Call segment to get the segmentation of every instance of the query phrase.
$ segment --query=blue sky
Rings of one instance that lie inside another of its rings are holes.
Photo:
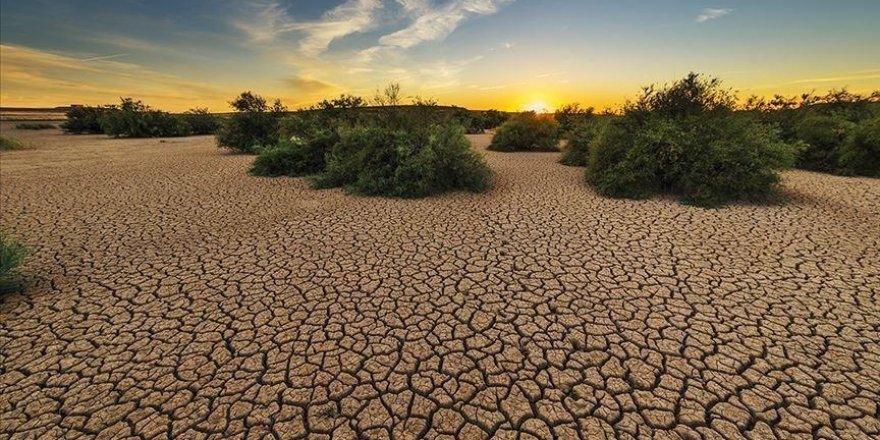
[[[202,105],[221,112],[232,95],[246,89],[282,99],[291,107],[310,105],[321,98],[346,92],[370,96],[376,87],[392,81],[400,82],[406,95],[438,98],[439,102],[477,108],[518,109],[575,102],[600,107],[618,105],[648,83],[672,81],[692,70],[718,76],[742,95],[791,94],[846,86],[860,93],[880,88],[880,2],[870,0],[830,1],[808,0],[741,1],[725,0],[482,0],[194,1],[0,0],[0,100],[3,106],[38,106],[114,102],[118,96],[135,96],[154,106],[176,111]]]

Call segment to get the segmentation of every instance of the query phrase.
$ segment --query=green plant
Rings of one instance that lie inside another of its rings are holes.
[[[511,118],[497,129],[488,150],[510,152],[515,151],[558,151],[559,132],[557,123],[550,117],[532,112],[525,112]]]
[[[135,138],[188,136],[191,131],[189,124],[183,119],[169,113],[152,109],[141,101],[130,98],[121,98],[120,104],[109,108],[101,114],[99,121],[103,132],[109,136]]]
[[[11,240],[3,234],[0,234],[0,293],[5,293],[11,291],[18,290],[22,284],[22,277],[18,269],[28,254],[27,248],[20,244]]]
[[[850,133],[840,149],[839,160],[839,170],[844,174],[874,177],[880,177],[880,116],[871,119],[865,120],[858,124]]]
[[[425,132],[403,130],[380,126],[347,128],[340,130],[340,139],[326,154],[326,170],[314,181],[317,188],[342,186],[355,193],[409,198],[420,197],[452,190],[484,191],[488,186],[492,172],[478,153],[472,150],[462,128],[454,125],[429,127]]]
[[[593,107],[583,108],[577,103],[562,105],[554,114],[554,118],[559,125],[560,132],[566,135],[578,127],[588,123],[595,115],[595,111]]]
[[[22,150],[27,148],[22,142],[14,138],[10,138],[0,137],[0,150],[6,151],[15,150]]]
[[[247,91],[242,93],[229,104],[237,111],[223,122],[217,134],[218,146],[230,149],[236,152],[253,154],[257,152],[257,146],[266,145],[275,145],[278,141],[279,117],[285,110],[280,101],[276,101],[273,107],[269,107],[265,99],[251,92]]]
[[[273,177],[278,176],[300,176],[316,174],[324,170],[326,165],[325,158],[326,153],[335,145],[339,138],[335,130],[324,130],[307,137],[294,137],[281,140],[277,146],[268,147],[260,151],[253,163],[250,171],[253,175]]]
[[[594,121],[590,122],[583,122],[574,127],[570,130],[560,163],[569,166],[578,166],[582,167],[587,166],[590,153],[590,146],[604,126],[604,122]]]
[[[178,116],[188,124],[192,135],[208,135],[213,134],[217,131],[220,124],[219,119],[214,115],[209,112],[207,108],[193,108]]]
[[[857,125],[842,118],[828,115],[811,115],[801,120],[795,127],[796,139],[803,142],[805,146],[798,157],[797,166],[804,169],[825,172],[835,172],[838,168],[840,149],[846,139],[848,133]]]
[[[681,196],[684,202],[702,206],[718,206],[733,200],[763,200],[770,195],[779,181],[778,171],[790,167],[794,162],[794,148],[781,140],[777,129],[762,124],[749,114],[738,114],[733,111],[734,95],[721,88],[720,81],[692,74],[670,86],[646,88],[639,100],[626,106],[622,117],[611,121],[599,132],[591,146],[587,178],[600,194],[615,197],[641,198],[657,193],[671,193]]]
[[[48,123],[28,122],[23,122],[15,125],[15,129],[26,130],[40,130],[53,129],[57,127],[52,124]]]
[[[73,106],[67,111],[66,116],[67,120],[60,126],[65,132],[73,134],[102,134],[103,130],[100,123],[101,116],[109,109],[105,106]]]

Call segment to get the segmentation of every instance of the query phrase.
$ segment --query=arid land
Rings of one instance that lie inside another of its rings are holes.
[[[0,298],[0,438],[204,438],[532,438],[877,439],[880,426],[880,180],[791,171],[784,174],[784,200],[768,205],[734,205],[718,210],[691,207],[663,197],[640,201],[601,198],[583,183],[583,169],[558,165],[558,153],[496,153],[484,151],[489,135],[471,136],[497,175],[492,190],[482,194],[458,193],[418,200],[358,197],[339,190],[312,190],[305,179],[252,177],[246,172],[253,157],[219,151],[212,137],[134,140],[64,135],[58,130],[22,131],[3,121],[2,135],[22,140],[34,149],[0,153],[0,227],[29,246],[27,290]]]

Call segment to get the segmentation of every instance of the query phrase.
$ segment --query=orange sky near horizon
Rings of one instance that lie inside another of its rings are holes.
[[[720,78],[743,100],[750,96],[797,95],[847,87],[851,92],[867,94],[880,89],[879,1],[857,0],[847,2],[727,0],[709,6],[683,0],[660,2],[600,2],[489,0],[334,0],[322,3],[293,0],[258,0],[246,2],[191,1],[183,3],[161,0],[141,3],[86,0],[27,2],[0,0],[0,107],[53,107],[74,104],[97,105],[117,103],[120,97],[136,98],[155,108],[176,112],[203,106],[214,112],[229,112],[228,100],[249,89],[270,99],[279,98],[292,110],[345,93],[371,98],[379,86],[398,81],[405,97],[433,98],[443,105],[511,111],[553,109],[572,102],[597,109],[618,109],[647,85],[669,83],[693,71]]]

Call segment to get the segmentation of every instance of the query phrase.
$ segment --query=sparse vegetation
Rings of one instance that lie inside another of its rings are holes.
[[[842,174],[875,177],[880,177],[880,116],[861,121],[850,133],[840,149],[838,160],[838,169]]]
[[[190,134],[195,135],[208,135],[216,133],[220,124],[218,117],[210,113],[207,108],[193,108],[179,116],[189,127]]]
[[[26,130],[40,130],[53,129],[57,127],[54,124],[37,122],[36,122],[23,122],[15,125],[15,129]]]
[[[99,119],[103,132],[109,136],[137,138],[160,137],[173,137],[189,135],[191,130],[189,124],[184,120],[169,113],[153,109],[142,102],[129,98],[121,98],[119,105],[107,108],[101,115]]]
[[[27,149],[27,147],[20,141],[16,139],[12,138],[0,137],[0,150],[6,151]]]
[[[579,127],[590,122],[595,116],[595,111],[593,107],[582,108],[579,103],[565,104],[554,113],[554,118],[559,125],[559,129],[563,136],[566,136]]]
[[[588,122],[582,122],[570,130],[567,136],[567,143],[563,151],[563,155],[559,162],[565,165],[582,167],[587,166],[590,153],[590,146],[604,127],[605,121],[595,120],[592,119]]]
[[[519,151],[558,151],[559,133],[559,126],[551,116],[539,115],[533,112],[524,112],[511,118],[497,129],[488,150],[508,152]]]
[[[611,121],[598,135],[591,151],[587,179],[601,194],[614,197],[641,198],[657,193],[679,194],[685,202],[701,206],[719,206],[733,200],[761,200],[770,195],[779,181],[778,171],[791,166],[794,161],[794,148],[782,141],[776,129],[761,124],[751,116],[735,113],[735,97],[716,79],[705,79],[696,74],[691,74],[670,86],[646,88],[636,102],[626,104],[622,118]]]
[[[399,106],[399,87],[389,86],[376,101],[385,104],[368,113],[359,113],[358,117],[336,112],[324,113],[320,110],[285,117],[280,124],[281,140],[278,145],[263,150],[255,161],[251,169],[252,174],[266,176],[293,176],[314,175],[314,185],[319,188],[342,187],[358,194],[413,198],[454,190],[484,191],[489,185],[491,172],[480,155],[472,150],[461,126],[455,123],[455,115],[436,123],[437,106],[435,101],[415,98],[416,105],[408,107]]]
[[[60,126],[65,132],[73,134],[103,134],[103,129],[100,121],[102,115],[108,110],[108,106],[74,106],[69,109],[66,114],[67,120]]]
[[[28,253],[27,248],[19,243],[14,241],[0,232],[0,293],[5,293],[17,290],[22,286],[22,277],[18,268],[22,264]]]
[[[880,92],[875,92],[869,96],[854,94],[844,89],[830,91],[822,96],[806,94],[796,98],[788,98],[778,95],[769,100],[753,97],[749,98],[744,107],[747,112],[755,114],[761,121],[778,129],[785,141],[802,145],[795,166],[808,170],[840,174],[853,174],[875,176],[880,173],[880,169],[868,159],[863,166],[854,168],[853,163],[844,158],[844,150],[847,150],[846,157],[853,158],[856,152],[853,148],[861,149],[864,153],[858,153],[863,158],[870,158],[871,145],[851,144],[850,139],[864,126],[870,126],[871,120],[880,117]]]
[[[275,145],[279,138],[279,117],[287,110],[278,99],[270,108],[265,99],[259,95],[246,91],[229,103],[237,112],[223,122],[217,134],[218,146],[230,149],[236,152],[252,154],[257,152],[261,148]]]
[[[491,172],[480,155],[472,150],[462,128],[452,125],[434,126],[422,132],[398,130],[379,126],[341,129],[340,139],[327,154],[327,167],[316,181],[316,186],[321,188],[342,186],[353,192],[368,195],[379,195],[410,198],[419,197],[454,190],[482,191],[488,188]]]

